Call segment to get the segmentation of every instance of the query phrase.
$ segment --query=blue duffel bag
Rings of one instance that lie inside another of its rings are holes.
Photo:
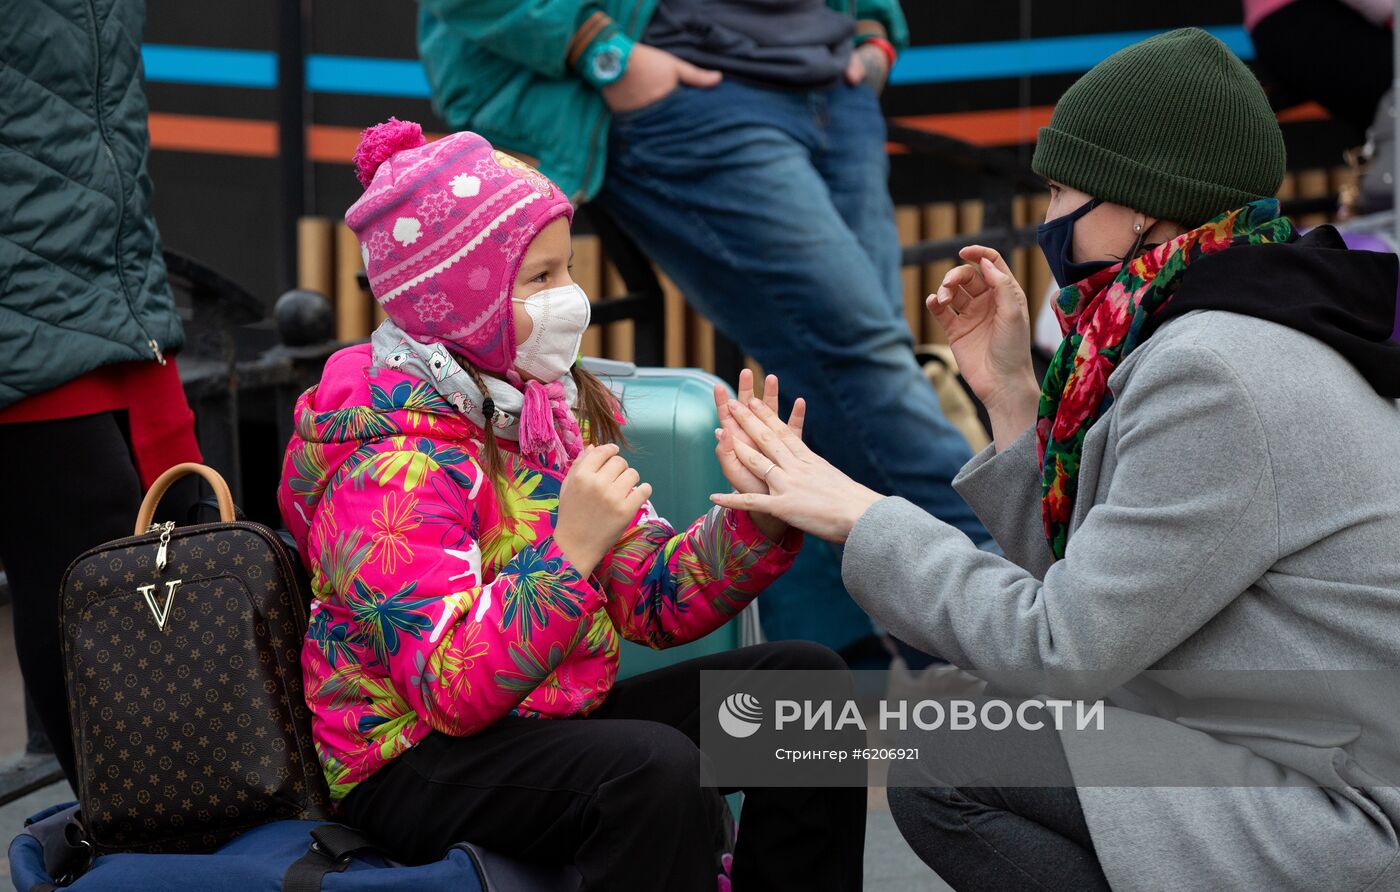
[[[528,865],[466,843],[451,847],[439,862],[409,867],[382,856],[357,832],[342,825],[311,821],[278,821],[244,832],[211,854],[112,854],[99,857],[89,866],[85,862],[81,828],[75,821],[77,805],[56,805],[30,818],[9,849],[11,877],[17,892],[49,892],[60,887],[82,892],[149,892],[168,889],[189,889],[205,892],[378,892],[407,889],[423,892],[572,892],[582,889],[581,876],[572,867]],[[67,886],[62,884],[73,871],[80,871]]]

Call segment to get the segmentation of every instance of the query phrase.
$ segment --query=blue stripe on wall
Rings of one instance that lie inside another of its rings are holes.
[[[1115,51],[1160,32],[1140,31],[1009,41],[914,47],[904,51],[891,75],[891,84],[908,85],[1084,72]],[[147,80],[154,83],[175,83],[267,89],[277,86],[277,58],[274,52],[152,44],[142,47]],[[313,92],[402,97],[420,99],[430,96],[425,74],[417,60],[311,54],[307,60],[307,86]],[[1246,61],[1253,57],[1253,46],[1241,25],[1206,28]]]
[[[146,79],[150,82],[158,82],[270,89],[277,86],[277,57],[274,52],[263,51],[148,44],[142,50]]]
[[[430,93],[424,70],[417,59],[410,60],[345,56],[312,55],[308,57],[306,73],[308,88],[314,92],[403,97],[408,98],[429,98]]]
[[[891,84],[922,84],[1084,72],[1116,51],[1161,32],[1137,31],[1012,41],[911,47],[902,54],[891,74]],[[1205,29],[1223,41],[1234,52],[1247,61],[1254,57],[1252,44],[1242,26],[1220,26]]]

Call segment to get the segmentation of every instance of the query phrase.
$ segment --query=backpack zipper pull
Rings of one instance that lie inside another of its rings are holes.
[[[168,559],[167,552],[169,542],[171,534],[175,525],[173,521],[169,521],[159,526],[161,533],[156,559],[156,566],[157,572],[163,572],[167,564]]]
[[[159,364],[163,366],[166,365],[166,360],[158,342],[154,339],[150,339],[148,344]]]

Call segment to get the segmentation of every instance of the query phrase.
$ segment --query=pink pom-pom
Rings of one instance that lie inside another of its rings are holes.
[[[420,124],[391,117],[387,122],[372,126],[363,131],[353,159],[357,177],[363,186],[368,187],[380,165],[397,152],[422,146],[426,143]]]

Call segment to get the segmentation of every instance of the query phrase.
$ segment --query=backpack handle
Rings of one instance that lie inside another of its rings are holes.
[[[174,482],[190,474],[197,474],[209,484],[213,491],[218,504],[221,522],[233,522],[236,518],[232,494],[223,477],[211,467],[196,463],[181,463],[168,469],[156,479],[146,494],[139,509],[134,535],[141,535],[148,531],[160,500]]]

